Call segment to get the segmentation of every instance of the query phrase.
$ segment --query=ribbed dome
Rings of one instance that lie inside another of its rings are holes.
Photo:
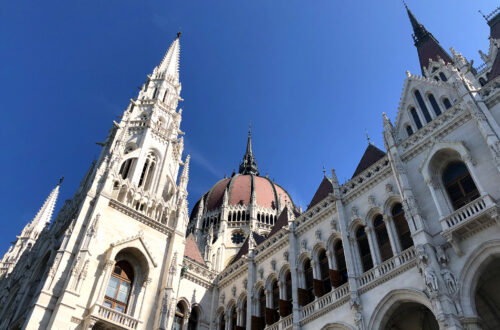
[[[273,182],[268,178],[250,174],[236,174],[230,178],[225,178],[216,183],[207,193],[205,193],[195,205],[191,214],[191,220],[198,215],[200,203],[203,199],[204,213],[213,211],[218,209],[222,206],[224,198],[224,193],[227,188],[227,192],[228,205],[233,206],[240,205],[245,206],[251,204],[252,192],[255,194],[257,207],[258,206],[268,209],[277,210],[279,201],[281,198],[282,207],[290,202],[293,206],[293,201],[287,192],[280,186]]]

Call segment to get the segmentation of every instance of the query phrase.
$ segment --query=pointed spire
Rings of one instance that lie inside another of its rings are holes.
[[[189,177],[189,171],[190,155],[187,155],[186,159],[184,163],[183,170],[181,174],[179,182],[179,186],[184,189],[186,190]]]
[[[249,125],[249,129],[248,136],[247,145],[245,154],[243,158],[243,162],[240,164],[239,171],[240,174],[246,174],[259,175],[258,168],[257,164],[254,157],[252,149],[251,129],[251,125]]]
[[[434,61],[438,61],[440,58],[446,62],[452,63],[452,60],[448,53],[439,45],[439,43],[430,32],[428,32],[424,26],[418,22],[416,18],[410,10],[404,1],[403,2],[405,7],[412,26],[414,32],[412,36],[418,53],[422,74],[425,75],[424,68],[428,67],[430,63],[430,60]]]
[[[38,212],[28,226],[31,230],[35,230],[35,232],[41,232],[48,223],[50,223],[53,213],[57,200],[60,186],[64,178],[63,176],[59,182],[56,186],[51,192]]]
[[[179,70],[180,48],[180,37],[181,33],[178,31],[177,36],[168,49],[163,59],[159,65],[155,69],[153,74],[158,74],[167,77],[171,76],[178,81]]]

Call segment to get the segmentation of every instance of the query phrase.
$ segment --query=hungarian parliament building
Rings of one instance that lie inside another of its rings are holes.
[[[454,48],[443,49],[434,35],[407,9],[422,74],[406,73],[396,119],[392,121],[382,112],[384,151],[369,143],[350,180],[340,185],[334,170],[326,171],[306,209],[299,208],[285,187],[260,174],[250,132],[238,171],[218,181],[189,209],[187,203],[190,155],[183,155],[182,111],[177,104],[182,101],[179,74],[180,32],[119,119],[112,124],[98,159],[91,164],[72,199],[66,201],[58,213],[52,217],[61,184],[56,185],[32,221],[27,224],[0,261],[0,329],[108,329],[219,330],[350,329],[371,330],[500,329],[500,6],[485,18],[490,30],[488,51],[479,53],[484,63],[477,67]]]

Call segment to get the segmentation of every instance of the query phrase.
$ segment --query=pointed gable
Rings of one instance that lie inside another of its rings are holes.
[[[184,256],[191,260],[201,264],[205,265],[204,259],[203,258],[200,252],[197,244],[192,233],[187,237],[184,254]]]
[[[358,175],[376,162],[385,156],[385,152],[379,149],[372,144],[370,143],[366,149],[354,173],[352,177],[354,177]]]
[[[288,206],[285,206],[285,207],[282,211],[273,227],[268,236],[269,237],[270,237],[280,230],[282,228],[288,225],[289,218],[288,215]]]
[[[327,176],[325,175],[310,203],[308,207],[309,210],[311,208],[325,198],[331,193],[333,193],[333,187],[332,183],[329,178],[325,177]]]
[[[243,256],[247,254],[249,250],[249,237],[247,237],[240,249],[233,259],[230,264],[234,264],[237,261]],[[253,235],[253,239],[255,240],[256,245],[258,245],[267,239],[265,237],[258,234],[252,231],[251,235]]]

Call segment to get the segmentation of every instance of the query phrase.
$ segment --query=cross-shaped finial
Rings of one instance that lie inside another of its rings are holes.
[[[64,177],[65,176],[62,176],[59,181],[58,185],[61,185],[62,181],[63,183]]]
[[[180,31],[178,32],[177,33],[177,38],[179,39],[182,33]]]
[[[326,170],[324,164],[323,166],[323,173],[326,178]]]
[[[365,132],[367,140],[369,144],[372,144],[370,137],[369,137],[367,129],[365,129]]]

